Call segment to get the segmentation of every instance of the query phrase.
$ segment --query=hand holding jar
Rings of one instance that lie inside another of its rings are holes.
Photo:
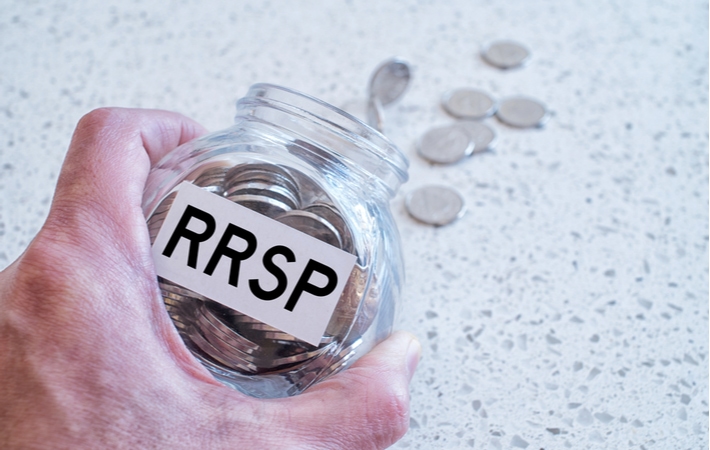
[[[31,448],[49,445],[59,448],[215,448],[247,446],[253,448],[385,448],[404,434],[408,424],[408,385],[419,358],[420,348],[414,337],[404,332],[394,333],[346,369],[295,397],[266,400],[253,398],[219,383],[186,347],[165,308],[157,280],[142,206],[143,192],[151,167],[176,147],[205,133],[199,125],[177,114],[158,111],[101,108],[81,119],[67,154],[47,222],[22,256],[0,275],[0,448]]]

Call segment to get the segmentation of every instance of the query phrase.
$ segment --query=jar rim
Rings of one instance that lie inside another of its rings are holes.
[[[338,133],[346,136],[350,140],[364,145],[372,156],[376,157],[380,162],[388,166],[398,180],[397,186],[408,179],[407,171],[409,166],[409,161],[399,148],[387,137],[361,120],[345,111],[317,98],[291,88],[269,83],[256,83],[250,87],[247,95],[237,101],[237,107],[254,106],[254,100],[265,105],[275,106],[307,116],[309,120],[320,123]]]

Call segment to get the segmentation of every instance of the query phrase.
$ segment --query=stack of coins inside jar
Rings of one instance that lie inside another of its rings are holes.
[[[186,344],[202,363],[218,372],[226,369],[246,376],[276,374],[299,371],[298,379],[292,389],[296,393],[317,379],[321,379],[345,366],[362,342],[362,336],[372,324],[378,309],[378,290],[375,276],[357,262],[318,346],[304,342],[291,335],[214,301],[161,277],[159,283],[166,308]],[[336,205],[324,190],[309,177],[296,169],[275,164],[255,162],[236,164],[225,161],[206,162],[185,178],[203,189],[223,197],[347,252],[357,256],[352,229]],[[148,218],[148,227],[152,243],[155,239],[177,194],[173,193],[166,196]]]

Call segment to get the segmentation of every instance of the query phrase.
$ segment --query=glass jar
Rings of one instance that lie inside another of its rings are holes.
[[[252,396],[269,398],[295,395],[331,375],[347,367],[391,333],[403,281],[403,266],[397,229],[389,209],[389,202],[407,177],[408,161],[392,142],[378,132],[346,113],[315,98],[276,85],[256,84],[238,101],[235,125],[184,144],[167,155],[151,170],[144,194],[143,207],[153,244],[166,219],[180,187],[186,182],[252,210],[271,221],[286,225],[354,256],[355,263],[319,342],[309,343],[186,287],[181,279],[158,278],[168,312],[186,345],[197,359],[220,381]]]

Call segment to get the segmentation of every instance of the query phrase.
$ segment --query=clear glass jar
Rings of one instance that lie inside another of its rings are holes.
[[[315,98],[276,85],[256,84],[237,103],[237,113],[233,127],[188,142],[168,154],[151,172],[144,194],[143,207],[153,242],[169,210],[179,184],[186,181],[251,209],[355,255],[356,262],[319,345],[311,345],[183,287],[178,280],[159,279],[167,309],[187,347],[218,380],[247,394],[257,397],[282,397],[298,394],[310,386],[347,367],[391,333],[403,281],[403,266],[398,233],[389,209],[389,202],[407,177],[408,161],[392,142],[378,132],[346,113]]]

